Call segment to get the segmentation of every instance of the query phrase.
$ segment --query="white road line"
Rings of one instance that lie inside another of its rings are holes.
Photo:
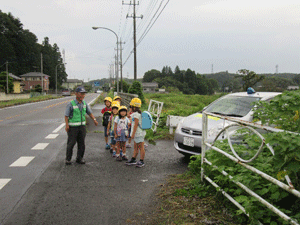
[[[0,191],[8,182],[12,179],[0,179]]]
[[[32,150],[43,150],[50,144],[48,143],[39,143],[33,147]]]
[[[60,134],[50,134],[46,137],[44,138],[46,139],[54,139]]]
[[[65,123],[62,123],[59,127],[55,129],[52,133],[56,133],[60,131],[59,130],[63,128],[64,125],[65,127]]]
[[[33,156],[25,156],[21,157],[18,159],[13,163],[8,167],[24,167],[28,165],[35,157]]]

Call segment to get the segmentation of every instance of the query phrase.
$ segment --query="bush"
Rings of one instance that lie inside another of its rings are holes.
[[[129,89],[129,93],[132,94],[137,94],[141,100],[143,104],[144,102],[145,104],[145,100],[142,89],[142,84],[138,81],[134,81],[130,88]]]

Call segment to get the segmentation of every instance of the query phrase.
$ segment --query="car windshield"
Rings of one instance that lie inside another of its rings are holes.
[[[243,117],[247,115],[253,107],[255,102],[259,101],[261,98],[256,97],[240,96],[224,96],[226,97],[220,99],[208,106],[204,111],[222,115],[229,116]]]

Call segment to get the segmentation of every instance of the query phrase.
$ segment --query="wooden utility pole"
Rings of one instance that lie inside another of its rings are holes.
[[[125,42],[122,42],[121,38],[120,41],[120,68],[121,74],[120,72],[121,76],[121,88],[120,86],[121,92],[123,92],[123,88],[122,73],[122,67],[123,69],[122,64],[122,52],[123,48],[122,50],[122,44],[125,44]]]
[[[134,50],[133,48],[134,56],[134,80],[138,79],[137,78],[137,59],[136,42],[136,18],[141,18],[142,20],[143,16],[144,15],[138,16],[136,16],[136,5],[140,5],[139,4],[139,2],[136,4],[136,0],[133,0],[133,4],[131,2],[131,0],[129,4],[125,4],[123,0],[122,4],[124,5],[133,5],[133,13],[132,16],[127,15],[126,19],[127,18],[133,18],[133,26],[134,30],[133,28]]]

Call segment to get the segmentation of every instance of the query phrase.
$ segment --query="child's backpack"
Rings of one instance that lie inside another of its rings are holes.
[[[108,126],[109,118],[111,116],[111,112],[109,111],[105,111],[107,112],[104,112],[103,116],[102,125],[104,126]]]
[[[142,123],[141,127],[140,125],[139,125],[141,129],[145,130],[147,129],[151,129],[153,124],[153,120],[151,114],[147,111],[145,111],[141,113]]]

